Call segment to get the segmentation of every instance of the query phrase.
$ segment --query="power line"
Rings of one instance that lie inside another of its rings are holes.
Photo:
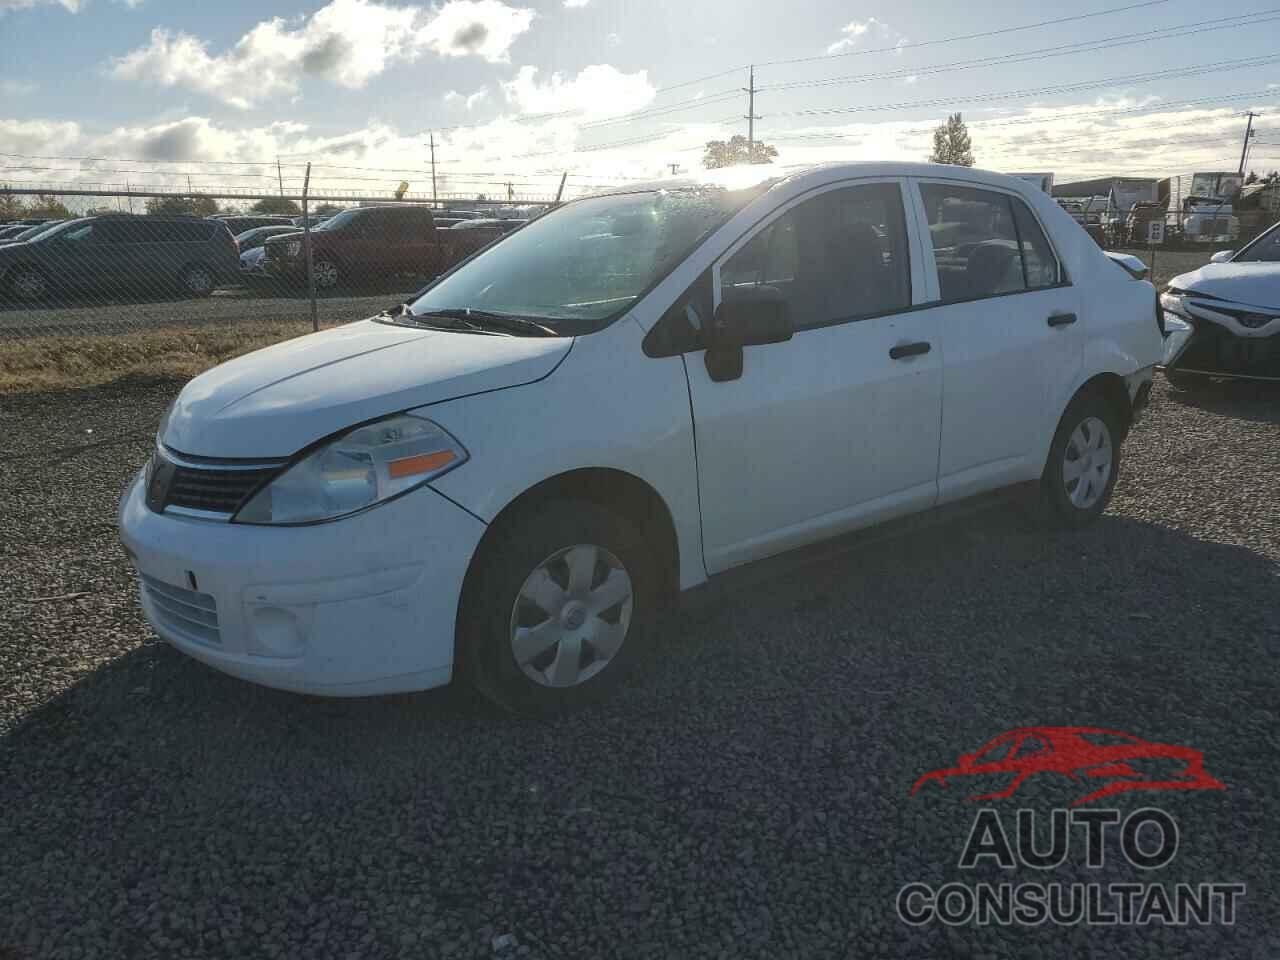
[[[788,82],[762,86],[764,92],[867,82],[886,79],[900,79],[907,76],[927,76],[940,73],[976,69],[981,67],[1029,62],[1177,38],[1226,29],[1257,25],[1280,19],[1280,7],[1249,14],[1203,21],[1097,40],[1089,40],[1041,48],[1034,50],[956,61],[950,63],[900,68],[894,71]]]
[[[1071,92],[1189,77],[1266,65],[1280,61],[1280,53],[1173,69],[1104,78],[1099,80],[973,95],[844,107],[822,108],[794,111],[779,111],[773,116],[816,116],[926,108],[930,107]]]
[[[938,45],[947,43],[992,37],[1037,28],[1127,12],[1162,4],[1169,0],[1146,0],[1132,5],[1041,21],[1033,23],[981,32],[923,41],[899,43],[892,46],[797,58],[792,58],[761,62],[758,66],[772,66],[821,61],[843,57],[897,52],[903,50]]]

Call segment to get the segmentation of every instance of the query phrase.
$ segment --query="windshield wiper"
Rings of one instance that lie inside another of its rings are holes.
[[[449,308],[429,311],[418,314],[408,314],[416,320],[430,321],[437,318],[458,321],[474,329],[496,330],[519,336],[559,337],[555,330],[534,320],[514,315],[493,313],[467,308]]]

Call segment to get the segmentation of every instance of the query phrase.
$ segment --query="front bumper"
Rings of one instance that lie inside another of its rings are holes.
[[[264,527],[188,519],[154,512],[145,503],[141,473],[120,501],[120,536],[139,573],[141,604],[148,621],[162,638],[187,654],[227,674],[269,687],[328,696],[356,696],[420,690],[448,683],[452,674],[455,622],[465,573],[485,528],[484,523],[427,487],[343,520],[300,527]]]
[[[1247,328],[1234,316],[1217,312],[1195,301],[1187,306],[1188,317],[1166,312],[1166,318],[1173,318],[1166,332],[1163,366],[1169,371],[1243,379],[1280,380],[1280,318],[1254,328]]]

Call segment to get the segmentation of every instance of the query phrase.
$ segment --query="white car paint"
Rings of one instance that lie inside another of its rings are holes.
[[[1265,338],[1280,333],[1280,262],[1243,261],[1210,263],[1196,270],[1174,277],[1169,284],[1169,289],[1187,292],[1187,305],[1199,317],[1221,325],[1237,336]],[[1264,314],[1275,314],[1274,320],[1257,327],[1246,327],[1233,316],[1212,309],[1215,304],[1237,310],[1251,310]]]
[[[157,439],[165,448],[204,462],[291,457],[339,431],[403,410],[432,419],[466,447],[467,462],[411,492],[342,519],[299,527],[249,526],[157,512],[146,505],[145,474],[139,474],[120,503],[121,536],[137,567],[162,594],[143,593],[144,611],[161,636],[217,669],[270,686],[344,696],[421,689],[449,681],[461,585],[485,530],[515,499],[548,479],[579,469],[619,471],[647,483],[666,507],[676,534],[680,587],[689,588],[730,567],[934,504],[1040,475],[1059,419],[1077,390],[1094,375],[1113,372],[1136,393],[1161,355],[1152,287],[1119,271],[1056,203],[1028,182],[963,168],[889,163],[834,165],[793,172],[762,166],[715,172],[703,180],[712,184],[775,176],[778,181],[711,234],[611,325],[577,338],[492,337],[362,321],[258,351],[207,372],[183,388]],[[714,270],[758,228],[791,203],[832,187],[887,180],[898,183],[906,200],[913,291],[911,309],[868,320],[800,331],[787,343],[746,347],[743,378],[720,384],[709,379],[700,352],[658,358],[644,353],[645,335],[708,267]],[[1007,192],[1026,202],[1047,232],[1071,285],[942,306],[916,188],[923,177]],[[904,362],[888,360],[889,347],[918,339],[933,343],[932,351]],[[190,629],[164,612],[165,590],[194,618]],[[200,624],[215,603],[218,641],[207,643]],[[1051,329],[1045,317],[1058,311],[1076,313],[1080,322]],[[676,189],[680,183],[668,181],[639,189]]]

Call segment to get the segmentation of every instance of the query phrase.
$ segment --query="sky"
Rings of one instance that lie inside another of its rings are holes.
[[[1164,176],[1237,167],[1248,109],[1259,113],[1249,167],[1264,172],[1280,166],[1280,6],[1251,5],[1228,13],[1191,0],[1101,0],[1065,5],[939,0],[789,0],[785,5],[707,0],[448,0],[437,4],[360,0],[291,3],[278,0],[0,0],[0,181],[17,186],[64,184],[264,191],[300,191],[306,161],[312,161],[312,191],[384,194],[404,180],[413,196],[432,192],[429,139],[434,138],[439,194],[540,197],[554,193],[562,172],[569,172],[567,193],[699,167],[705,141],[747,132],[749,64],[755,63],[755,136],[777,147],[779,165],[845,160],[928,159],[932,127],[957,110],[969,124],[977,165],[1007,172],[1053,171],[1058,181],[1108,175]]]

